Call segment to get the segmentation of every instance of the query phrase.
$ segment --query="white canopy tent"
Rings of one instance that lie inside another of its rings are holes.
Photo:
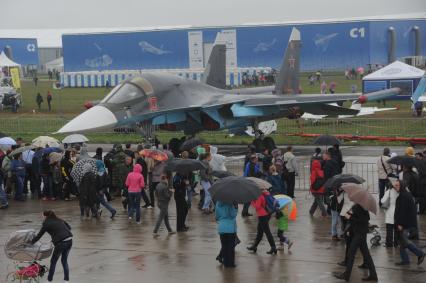
[[[6,54],[2,51],[0,55],[0,68],[7,67],[20,67],[20,64],[17,63],[8,58]]]
[[[405,97],[407,98],[411,97],[419,82],[425,73],[425,71],[421,69],[412,66],[399,61],[396,61],[368,75],[363,78],[363,93],[368,93],[381,90],[395,87],[399,87],[401,91],[400,97]]]
[[[46,71],[51,70],[53,71],[54,70],[61,72],[63,72],[64,68],[64,62],[63,57],[62,57],[55,59],[49,62],[45,63],[45,69]]]
[[[399,61],[396,61],[368,75],[363,78],[363,80],[386,80],[403,79],[407,79],[420,78],[424,75],[425,71]]]

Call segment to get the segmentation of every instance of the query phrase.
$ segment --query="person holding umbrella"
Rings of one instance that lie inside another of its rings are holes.
[[[407,249],[414,253],[418,258],[418,265],[422,264],[424,260],[425,256],[425,252],[418,248],[413,242],[409,240],[410,234],[417,231],[417,211],[412,194],[407,190],[404,182],[397,180],[394,184],[394,188],[399,194],[395,205],[394,224],[398,230],[400,242],[400,250],[401,262],[396,263],[396,265],[410,265],[409,257],[407,253]]]
[[[254,253],[258,252],[257,251],[257,247],[261,240],[262,240],[263,234],[266,234],[271,249],[266,253],[272,255],[277,253],[277,251],[274,239],[270,230],[269,224],[270,216],[266,208],[267,204],[266,201],[266,197],[270,193],[264,189],[258,199],[251,202],[251,205],[255,208],[258,217],[257,234],[254,242],[252,246],[246,248]]]
[[[364,281],[378,281],[378,279],[374,263],[370,254],[367,243],[367,235],[369,228],[369,219],[370,221],[369,211],[377,214],[377,206],[375,198],[366,190],[359,185],[351,183],[344,183],[341,187],[348,195],[349,199],[356,204],[346,213],[345,217],[349,222],[350,227],[348,232],[351,234],[351,239],[345,264],[346,270],[342,273],[332,273],[336,278],[349,281],[357,250],[360,249],[364,262],[360,267],[369,269],[369,276],[361,279]]]
[[[89,163],[85,163],[82,170],[83,176],[79,185],[80,194],[79,195],[79,201],[81,216],[82,220],[85,214],[88,219],[89,217],[89,209],[92,213],[93,218],[98,216],[97,210],[95,206],[97,201],[96,186],[96,174],[92,170],[92,165]]]
[[[221,249],[219,254],[216,259],[223,264],[226,268],[235,268],[235,249],[237,226],[236,221],[236,217],[238,213],[236,205],[224,203],[217,200],[215,208],[215,216],[217,223],[217,229],[220,236],[221,245]]]

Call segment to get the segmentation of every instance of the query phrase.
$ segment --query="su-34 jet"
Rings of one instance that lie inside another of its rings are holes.
[[[298,85],[298,51],[300,44],[300,32],[293,28],[281,69],[282,71],[275,87],[265,88],[263,93],[259,88],[255,91],[248,89],[229,90],[223,89],[225,81],[220,70],[225,67],[226,63],[223,54],[226,50],[224,45],[215,45],[206,68],[208,73],[204,80],[200,82],[170,74],[153,72],[129,79],[119,84],[99,103],[73,119],[60,129],[57,133],[76,133],[94,131],[137,125],[142,129],[156,126],[163,130],[180,131],[190,135],[203,131],[221,130],[228,129],[231,133],[244,131],[247,126],[252,126],[256,131],[260,122],[286,117],[293,118],[296,112],[307,112],[312,114],[333,116],[340,115],[355,115],[360,111],[330,104],[333,103],[341,104],[346,101],[357,101],[362,104],[368,101],[385,99],[398,94],[401,89],[395,88],[362,95],[358,94],[341,94],[327,95],[321,94],[283,95],[287,93],[298,93],[294,90]]]

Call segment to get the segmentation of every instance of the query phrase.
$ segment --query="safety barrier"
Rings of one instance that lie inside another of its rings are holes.
[[[301,133],[308,134],[344,134],[364,136],[404,137],[426,137],[426,118],[393,118],[389,119],[363,118],[358,118],[338,119],[328,118],[323,120],[298,122],[296,120],[282,119],[278,120],[277,132],[271,135],[274,137],[281,136],[284,134],[296,135]],[[46,134],[54,132],[64,125],[69,120],[64,118],[37,117],[31,118],[12,117],[0,118],[0,131],[12,134],[15,133],[31,133]],[[224,136],[226,132],[222,131],[220,132],[203,132],[203,137],[214,139],[215,136]],[[175,133],[172,135],[180,135],[183,133]],[[112,133],[112,131],[107,131],[104,133]]]
[[[348,174],[352,174],[357,175],[365,179],[364,185],[370,192],[374,193],[378,193],[378,184],[377,165],[374,163],[346,162],[345,166],[343,169],[343,173]],[[305,191],[309,190],[310,186],[310,160],[303,159],[298,162],[299,169],[299,173],[296,180],[295,190]],[[241,176],[243,173],[243,165],[244,161],[241,157],[240,159],[228,159],[226,162],[226,169],[236,175]]]

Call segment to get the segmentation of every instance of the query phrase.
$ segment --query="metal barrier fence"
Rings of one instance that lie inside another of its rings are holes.
[[[340,134],[363,135],[392,136],[415,137],[426,137],[426,118],[391,118],[387,119],[369,118],[354,118],[342,119],[326,118],[315,121],[310,121],[283,119],[278,120],[277,132],[273,135],[305,133],[326,134]],[[64,118],[37,117],[31,118],[23,118],[19,117],[13,118],[8,117],[6,118],[0,118],[0,131],[8,133],[30,133],[45,134],[55,132],[64,125],[69,120]],[[216,135],[223,136],[225,132],[207,132],[202,135],[207,138],[211,137],[213,140]],[[107,133],[112,133],[112,131],[108,131]]]
[[[365,179],[364,185],[370,192],[374,193],[378,193],[378,184],[377,165],[374,163],[366,163],[350,162],[346,162],[345,166],[343,169],[343,173],[357,175]],[[299,168],[299,173],[296,178],[296,182],[295,189],[298,190],[305,191],[309,190],[310,186],[310,160],[299,160],[298,164]],[[244,159],[227,159],[226,164],[227,170],[239,176],[243,175],[243,167]]]

